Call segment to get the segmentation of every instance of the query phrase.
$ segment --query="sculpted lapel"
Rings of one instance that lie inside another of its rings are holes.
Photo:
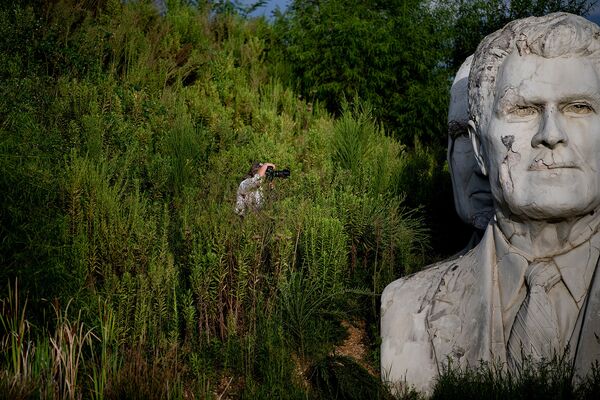
[[[591,370],[591,366],[594,361],[600,360],[600,272],[597,264],[588,295],[587,299],[587,303],[582,310],[582,328],[576,340],[571,339],[571,343],[576,343],[574,365],[576,374],[583,375],[587,374]],[[575,332],[579,331],[576,328]]]
[[[394,382],[408,382],[420,390],[428,393],[435,378],[443,366],[450,362],[455,366],[477,366],[481,360],[492,362],[494,355],[502,361],[506,361],[493,235],[493,225],[490,225],[478,247],[463,256],[437,264],[414,275],[395,281],[386,288],[382,296],[382,316],[381,320],[382,348],[381,368],[384,379]]]
[[[421,390],[428,391],[430,383],[438,374],[438,368],[435,358],[434,350],[429,335],[427,317],[430,311],[432,298],[436,292],[447,265],[439,264],[412,276],[397,280],[387,286],[382,295],[381,307],[382,311],[381,326],[382,343],[381,348],[381,371],[383,380],[400,385],[406,382]]]
[[[430,336],[434,347],[437,361],[441,366],[447,362],[446,357],[458,366],[477,366],[480,361],[492,361],[495,357],[505,361],[504,339],[497,273],[496,259],[492,224],[487,230],[479,246],[464,256],[457,259],[451,264],[442,278],[438,291],[433,300],[433,305],[428,319]]]

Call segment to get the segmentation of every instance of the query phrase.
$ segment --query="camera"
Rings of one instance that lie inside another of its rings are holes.
[[[266,171],[266,176],[268,180],[272,180],[275,178],[288,178],[290,175],[290,171],[288,168],[281,170],[276,170],[271,166],[269,166]]]

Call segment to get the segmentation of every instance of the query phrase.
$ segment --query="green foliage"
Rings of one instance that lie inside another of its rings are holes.
[[[213,12],[207,7],[192,8],[172,1],[167,17],[159,17],[150,4],[62,1],[37,8],[17,5],[0,9],[1,28],[11,42],[3,44],[0,71],[6,83],[1,87],[0,162],[5,172],[0,180],[1,204],[0,279],[8,283],[19,279],[21,298],[29,301],[2,330],[3,354],[15,356],[0,363],[0,384],[13,397],[167,398],[236,396],[254,398],[305,398],[310,391],[302,373],[305,365],[331,351],[345,335],[339,320],[357,315],[377,320],[376,298],[384,286],[401,272],[418,268],[427,239],[421,220],[403,208],[395,176],[403,170],[404,147],[385,134],[366,105],[348,106],[340,121],[335,121],[318,105],[306,103],[267,72],[268,37],[273,29],[262,20],[247,21],[235,13]],[[242,219],[233,212],[236,188],[252,160],[270,161],[292,169],[292,178],[264,188],[266,201],[263,209]],[[357,134],[363,147],[351,154],[353,143],[343,143],[347,134]],[[10,342],[17,337],[28,337],[21,345]],[[0,298],[12,298],[5,288]]]
[[[362,367],[350,358],[343,356],[327,356],[313,365],[309,371],[309,377],[319,393],[319,398],[328,399],[343,399],[348,400],[357,399],[392,399],[392,397],[379,379],[371,375]]]
[[[251,399],[268,399],[272,398],[291,399],[306,399],[308,394],[306,386],[301,382],[302,377],[298,376],[297,365],[290,356],[293,348],[289,347],[288,334],[280,324],[281,315],[274,313],[269,317],[260,319],[258,330],[261,334],[255,338],[256,344],[255,351],[251,354],[252,360],[251,364],[253,371],[245,376],[247,380],[245,387],[239,397]]]
[[[277,68],[281,71],[288,71],[290,81],[295,83],[301,93],[308,98],[324,102],[330,111],[340,113],[343,108],[343,99],[358,96],[372,104],[374,114],[393,130],[396,137],[409,144],[416,138],[429,142],[439,140],[440,134],[444,135],[447,98],[448,76],[441,67],[446,49],[444,25],[439,23],[439,16],[422,0],[376,1],[347,1],[333,0],[313,1],[295,0],[288,11],[275,22],[276,35],[272,53],[276,62],[288,63]]]
[[[413,209],[422,207],[425,222],[431,233],[431,246],[439,254],[452,254],[461,249],[468,240],[472,232],[472,228],[464,224],[458,217],[455,211],[450,177],[446,162],[442,162],[446,155],[446,148],[437,145],[425,146],[417,142],[413,150],[405,153],[402,170],[396,175],[395,183],[398,191],[406,193],[405,202],[406,208]]]
[[[597,364],[593,366],[586,377],[574,378],[574,369],[567,357],[556,357],[551,360],[545,360],[538,362],[528,361],[515,373],[510,373],[505,368],[498,364],[483,363],[476,368],[466,369],[457,368],[451,365],[447,367],[440,376],[433,390],[432,399],[478,399],[482,398],[497,399],[588,399],[597,398],[600,376]]]
[[[346,293],[338,289],[338,291],[324,290],[313,277],[307,276],[302,272],[292,272],[288,278],[280,286],[280,299],[285,331],[290,337],[290,343],[300,350],[297,355],[303,359],[312,355],[324,353],[331,350],[330,338],[326,335],[336,335],[331,328],[335,327],[323,316],[343,315],[339,307],[340,301]]]

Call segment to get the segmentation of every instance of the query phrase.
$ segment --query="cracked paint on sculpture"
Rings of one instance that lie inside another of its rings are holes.
[[[594,23],[564,12],[514,21],[483,40],[474,56],[469,79],[470,135],[478,168],[489,179],[495,212],[480,243],[462,257],[444,261],[411,276],[399,279],[387,286],[382,295],[381,342],[382,377],[398,385],[404,382],[426,392],[430,391],[436,377],[447,362],[456,366],[477,366],[481,360],[502,362],[512,372],[520,367],[522,353],[537,359],[570,349],[568,355],[578,375],[588,371],[591,363],[600,359],[600,274],[596,274],[600,253],[600,29]]]

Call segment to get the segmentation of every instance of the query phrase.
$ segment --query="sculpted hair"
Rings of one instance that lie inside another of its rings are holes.
[[[496,86],[496,79],[500,67],[507,56],[517,50],[520,55],[533,54],[546,58],[552,58],[570,56],[582,56],[591,58],[597,71],[600,72],[600,27],[582,17],[567,13],[553,13],[542,17],[532,17],[516,20],[509,23],[503,28],[485,37],[476,50],[469,79],[469,105],[471,118],[480,132],[487,127],[492,111]]]

